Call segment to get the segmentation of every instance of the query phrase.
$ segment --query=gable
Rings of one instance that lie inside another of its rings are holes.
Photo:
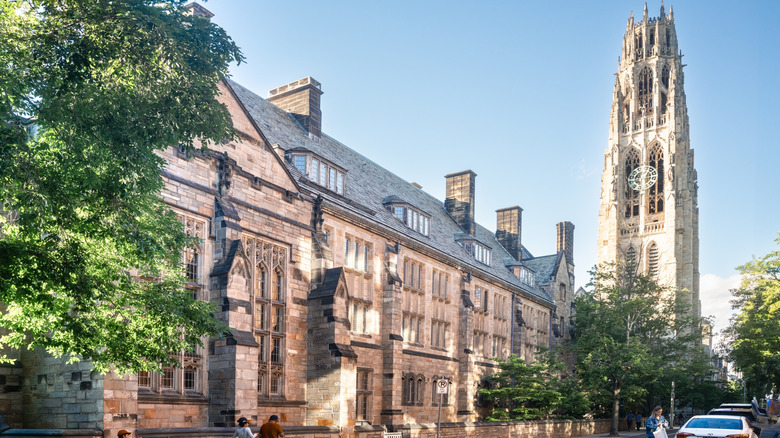
[[[231,116],[231,122],[237,133],[238,138],[225,144],[215,144],[209,145],[210,149],[216,152],[227,153],[240,169],[265,182],[273,184],[285,190],[296,192],[300,191],[297,184],[280,157],[255,122],[249,115],[243,104],[236,96],[229,84],[224,81],[219,81],[218,88],[220,93],[218,100],[226,106]]]

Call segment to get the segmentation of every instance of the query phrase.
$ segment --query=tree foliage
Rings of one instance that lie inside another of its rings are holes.
[[[612,414],[611,435],[617,434],[621,402],[625,405],[640,408],[648,396],[647,388],[660,378],[659,369],[675,362],[681,365],[686,361],[684,351],[701,337],[697,320],[689,315],[690,294],[686,292],[673,292],[659,285],[652,276],[638,273],[634,264],[612,264],[601,266],[592,273],[592,291],[578,296],[575,300],[576,316],[575,335],[570,345],[577,357],[576,372],[593,393],[593,398],[607,404],[593,406],[593,411]]]
[[[479,390],[480,399],[491,407],[491,413],[486,419],[487,421],[533,420],[552,417],[559,418],[579,418],[587,412],[589,402],[574,377],[565,375],[566,365],[558,359],[556,353],[548,352],[539,356],[537,361],[530,363],[514,355],[505,360],[498,361],[501,371],[485,378],[487,387]]]
[[[0,1],[0,216],[0,326],[4,327],[0,350],[41,347],[54,354],[91,360],[100,371],[114,365],[120,372],[152,368],[171,361],[169,353],[192,348],[203,335],[216,333],[223,328],[211,315],[211,308],[184,291],[180,264],[182,249],[190,242],[173,212],[157,198],[163,186],[161,172],[166,164],[158,153],[173,144],[192,148],[194,138],[217,141],[234,137],[226,107],[217,101],[217,82],[225,76],[230,62],[241,62],[240,51],[222,29],[203,18],[190,15],[181,1],[139,0],[97,1],[93,0]]]
[[[479,393],[483,400],[491,404],[493,408],[492,413],[487,417],[488,421],[527,420],[531,420],[543,418],[551,413],[555,406],[560,402],[561,394],[553,389],[551,383],[553,376],[549,365],[545,363],[530,363],[512,354],[506,361],[498,361],[501,371],[485,378],[489,388],[481,389]]]
[[[780,389],[780,251],[772,251],[737,268],[742,276],[741,286],[733,292],[732,307],[738,311],[725,332],[726,338],[725,346],[729,358],[742,372],[755,395],[761,395],[769,392],[771,388]],[[780,246],[780,236],[774,241]]]

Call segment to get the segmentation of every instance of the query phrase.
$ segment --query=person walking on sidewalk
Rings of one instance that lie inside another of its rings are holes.
[[[239,427],[235,431],[232,438],[253,438],[255,434],[251,430],[249,424],[251,420],[250,420],[245,417],[240,417],[237,421]]]
[[[278,422],[279,419],[277,415],[271,415],[268,422],[263,424],[258,435],[257,434],[258,438],[283,438],[284,436],[283,430],[281,426]]]
[[[627,427],[627,431],[633,430],[632,429],[634,425],[635,419],[633,411],[629,411],[626,417]]]
[[[669,423],[662,414],[663,411],[661,405],[655,407],[652,414],[645,423],[646,429],[646,438],[667,438],[665,428],[669,427]]]
[[[642,415],[638,412],[635,415],[635,421],[636,429],[638,432],[643,425],[643,419]]]

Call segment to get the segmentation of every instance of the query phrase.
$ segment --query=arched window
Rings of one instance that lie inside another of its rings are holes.
[[[283,273],[280,269],[276,269],[274,273],[274,282],[273,287],[272,300],[281,302],[284,301],[284,286],[283,281],[284,277]]]
[[[671,32],[669,28],[666,28],[666,36],[665,43],[667,48],[671,48]]]
[[[286,349],[285,345],[286,333],[285,323],[286,311],[284,303],[285,295],[284,291],[286,278],[285,270],[287,254],[285,249],[255,239],[254,243],[255,271],[255,315],[254,332],[258,347],[258,395],[262,397],[282,397],[285,393],[285,365]],[[247,241],[247,247],[251,247],[253,241]]]
[[[668,65],[665,65],[662,70],[661,80],[663,85],[667,90],[669,86],[670,76],[670,69]]]
[[[653,107],[653,71],[648,67],[644,67],[640,72],[638,76],[638,81],[637,85],[638,93],[637,111],[640,116],[652,113]]]
[[[626,254],[626,265],[631,266],[635,266],[636,264],[636,249],[632,246],[631,246],[627,249]]]
[[[647,253],[648,267],[648,273],[653,276],[656,276],[658,273],[660,261],[659,260],[660,257],[658,247],[655,243],[652,243],[648,249]]]
[[[257,287],[256,294],[257,298],[267,298],[268,291],[267,286],[268,280],[267,269],[262,265],[258,267],[257,278]]]
[[[664,160],[662,147],[659,143],[651,147],[649,158],[649,165],[656,169],[658,176],[654,185],[650,187],[648,199],[648,213],[652,214],[664,212]]]
[[[667,114],[667,96],[669,87],[670,77],[670,70],[668,65],[665,65],[662,70],[661,81],[663,86],[660,94],[661,98],[660,107],[661,114]]]
[[[641,32],[635,36],[635,52],[636,56],[635,59],[639,59],[643,57],[643,36]]]
[[[632,171],[639,166],[639,154],[637,150],[633,148],[629,150],[625,159],[625,171],[623,180],[625,184],[625,217],[628,218],[639,216],[639,191],[632,189],[628,183],[628,178]]]
[[[419,405],[423,405],[424,384],[424,380],[422,377],[418,377],[416,384],[416,396],[415,403]]]

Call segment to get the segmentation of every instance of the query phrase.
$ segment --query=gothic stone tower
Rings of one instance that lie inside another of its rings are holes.
[[[610,120],[609,143],[605,153],[605,165],[602,177],[601,202],[599,217],[598,263],[620,260],[634,260],[640,271],[655,275],[661,284],[693,292],[692,311],[700,315],[699,288],[699,261],[697,179],[689,137],[689,126],[684,89],[684,77],[672,10],[666,15],[662,4],[659,18],[649,18],[646,4],[642,20],[636,23],[632,14],[628,22],[614,88]]]

